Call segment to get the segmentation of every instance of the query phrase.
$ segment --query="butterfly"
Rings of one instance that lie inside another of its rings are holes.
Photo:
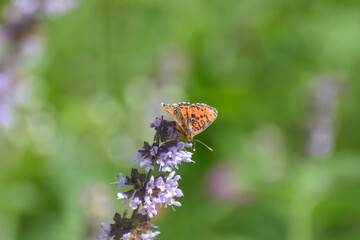
[[[198,103],[192,104],[185,102],[180,102],[177,104],[167,105],[162,103],[163,108],[171,115],[180,127],[180,131],[179,132],[181,137],[189,142],[193,142],[193,137],[204,131],[208,127],[212,124],[217,117],[218,113],[216,109],[203,103]]]

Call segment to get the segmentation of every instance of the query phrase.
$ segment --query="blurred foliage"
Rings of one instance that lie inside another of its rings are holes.
[[[18,125],[0,137],[0,187],[2,194],[0,201],[0,239],[69,239],[95,239],[101,221],[109,222],[114,212],[121,208],[121,203],[116,200],[116,186],[106,184],[115,180],[118,172],[128,173],[135,164],[131,161],[144,140],[151,140],[152,131],[147,124],[162,113],[169,118],[161,108],[160,102],[171,103],[181,101],[202,102],[218,108],[219,117],[210,128],[197,137],[213,148],[212,153],[198,143],[194,158],[196,164],[185,164],[179,171],[182,177],[181,188],[186,196],[180,200],[183,206],[174,212],[170,209],[160,213],[155,222],[161,232],[158,239],[225,239],[354,240],[360,237],[360,131],[356,120],[360,118],[360,83],[357,79],[360,73],[360,4],[356,1],[283,1],[268,0],[258,1],[213,0],[184,1],[137,0],[86,0],[77,9],[60,18],[50,19],[43,23],[43,33],[46,38],[46,48],[42,62],[27,69],[31,79],[32,96],[25,107],[19,110]],[[323,77],[334,78],[340,87],[331,124],[335,132],[334,145],[330,153],[314,158],[306,151],[310,122],[313,116],[313,91]],[[227,163],[225,174],[233,176],[228,184],[232,198],[220,197],[209,182],[212,172],[220,168]]]

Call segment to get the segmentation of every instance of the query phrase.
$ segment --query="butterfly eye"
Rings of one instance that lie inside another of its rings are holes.
[[[193,139],[192,138],[188,138],[187,141],[188,143],[192,143],[193,141]]]

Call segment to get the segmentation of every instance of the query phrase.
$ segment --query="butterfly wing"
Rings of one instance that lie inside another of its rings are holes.
[[[170,105],[165,105],[167,104],[162,103],[163,108],[171,115],[183,131],[184,134],[186,138],[189,138],[191,136],[190,131],[188,126],[189,112],[190,103],[182,103]]]
[[[189,120],[188,124],[191,134],[191,138],[196,135],[202,132],[208,127],[210,126],[212,122],[216,119],[218,113],[216,109],[212,107],[202,103],[201,104],[197,103],[198,104],[191,104],[189,107]]]
[[[186,102],[181,102],[177,104],[179,107],[181,111],[182,117],[183,115],[184,122],[188,128],[189,111],[189,108],[191,104]]]

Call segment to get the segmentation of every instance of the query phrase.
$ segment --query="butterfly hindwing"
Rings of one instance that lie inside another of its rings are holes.
[[[189,103],[180,103],[178,104],[168,105],[162,104],[164,109],[171,115],[180,127],[181,128],[183,132],[182,134],[185,135],[186,138],[190,137],[189,133],[191,133],[187,124],[188,114],[188,109],[190,105]]]
[[[185,124],[187,124],[187,120],[189,119],[189,108],[191,104],[186,102],[180,102],[178,105],[181,110],[181,112],[185,121],[184,120]]]

